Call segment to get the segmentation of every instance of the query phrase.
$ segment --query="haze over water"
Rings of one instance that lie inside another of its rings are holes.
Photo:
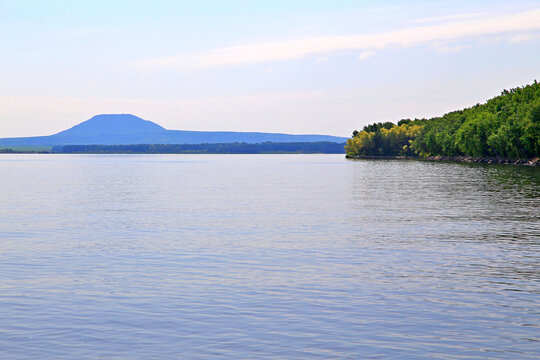
[[[0,162],[2,208],[0,212],[0,354],[7,359],[88,359],[297,358],[532,359],[540,354],[539,214],[540,172],[537,168],[400,161],[349,161],[339,155],[1,155]]]

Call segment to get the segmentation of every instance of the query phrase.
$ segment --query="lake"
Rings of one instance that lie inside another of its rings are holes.
[[[388,160],[346,160],[343,155],[22,155],[0,155],[0,354],[3,359],[230,359],[537,359],[540,352],[540,169],[527,167]]]

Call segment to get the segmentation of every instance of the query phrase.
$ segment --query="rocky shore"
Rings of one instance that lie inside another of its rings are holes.
[[[442,156],[430,156],[424,159],[428,161],[451,161],[472,163],[489,164],[500,164],[517,165],[536,166],[540,166],[540,158],[537,157],[532,159],[510,159],[491,157],[481,157],[459,156]]]
[[[398,160],[406,159],[430,161],[444,161],[461,162],[485,164],[500,164],[515,165],[536,166],[540,166],[540,158],[537,157],[532,159],[510,159],[491,157],[481,157],[459,156],[443,156],[439,155],[437,156],[431,156],[424,158],[412,156],[346,156],[350,159],[384,159],[393,160],[400,159]]]

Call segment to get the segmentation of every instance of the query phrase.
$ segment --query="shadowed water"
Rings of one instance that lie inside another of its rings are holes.
[[[7,359],[142,359],[347,358],[476,359],[480,358],[533,359],[540,353],[540,225],[539,221],[540,171],[534,168],[403,161],[347,161],[340,155],[4,155],[0,156],[0,357]]]

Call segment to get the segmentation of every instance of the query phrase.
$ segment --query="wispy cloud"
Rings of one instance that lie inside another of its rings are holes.
[[[370,50],[362,52],[358,57],[358,60],[361,61],[362,61],[369,58],[374,56],[376,53],[373,51],[368,51]]]
[[[407,47],[430,44],[461,41],[490,36],[521,33],[540,29],[540,9],[530,11],[492,16],[451,22],[437,25],[408,27],[400,30],[371,34],[362,34],[342,36],[329,36],[311,37],[287,41],[259,43],[226,47],[198,53],[189,53],[166,57],[154,58],[136,63],[137,66],[156,68],[175,68],[180,69],[203,68],[293,60],[312,55],[321,55],[344,50],[370,51],[392,47]]]
[[[432,45],[438,52],[445,53],[457,52],[471,47],[471,45],[469,44],[452,44],[440,43],[436,43]]]
[[[416,19],[414,19],[410,22],[418,24],[433,23],[437,23],[449,21],[453,21],[469,19],[476,19],[483,18],[491,14],[485,13],[463,13],[461,14],[454,14],[442,16],[438,16]]]
[[[103,28],[91,27],[82,27],[74,29],[71,33],[67,33],[68,37],[75,38],[81,38],[98,35],[101,35],[105,33],[105,31]]]
[[[512,43],[522,43],[531,41],[535,39],[536,38],[535,34],[527,33],[519,33],[521,34],[516,34],[509,37],[508,41],[509,41]]]

